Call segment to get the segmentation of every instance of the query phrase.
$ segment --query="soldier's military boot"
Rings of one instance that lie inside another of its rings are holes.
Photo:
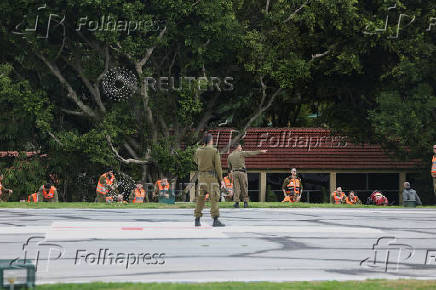
[[[213,223],[213,227],[223,227],[226,225],[222,223],[218,220],[218,217],[215,217]]]
[[[244,208],[248,208],[248,202],[244,202]]]
[[[200,219],[198,216],[196,219],[195,217],[195,225],[196,227],[201,226]]]
[[[235,202],[233,206],[235,208],[239,208],[239,202]]]

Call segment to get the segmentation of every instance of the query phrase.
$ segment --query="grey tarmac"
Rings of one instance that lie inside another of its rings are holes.
[[[26,258],[38,265],[37,284],[99,281],[162,282],[253,281],[359,280],[380,278],[393,279],[403,278],[436,279],[436,209],[338,208],[240,209],[221,209],[221,219],[227,226],[223,228],[211,228],[212,221],[206,209],[200,228],[194,228],[193,209],[0,209],[0,259]]]

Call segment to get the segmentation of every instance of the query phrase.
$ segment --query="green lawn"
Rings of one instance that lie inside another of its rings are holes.
[[[157,203],[131,204],[111,203],[112,204],[100,203],[74,202],[46,203],[32,203],[10,202],[0,202],[0,208],[85,208],[108,209],[133,208],[145,208],[149,209],[168,208],[194,208],[196,203],[184,202],[178,202],[174,205],[161,204]],[[364,205],[339,205],[324,203],[320,204],[314,203],[292,203],[294,204],[277,202],[253,202],[249,204],[251,208],[401,208],[398,206],[381,207]],[[233,202],[220,202],[219,204],[221,208],[230,208],[233,206]],[[436,208],[436,206],[422,206],[418,208]]]
[[[42,285],[37,287],[37,289],[55,290],[80,289],[86,290],[97,289],[128,289],[132,290],[140,289],[163,290],[184,289],[188,290],[192,289],[196,290],[229,289],[241,290],[246,289],[302,289],[349,289],[353,290],[388,289],[436,289],[436,281],[420,280],[368,280],[366,281],[355,281],[339,282],[335,281],[319,282],[287,282],[283,283],[261,282],[252,283],[248,282],[234,282],[212,283],[200,283],[196,284],[180,283],[99,283],[77,284],[62,284]]]

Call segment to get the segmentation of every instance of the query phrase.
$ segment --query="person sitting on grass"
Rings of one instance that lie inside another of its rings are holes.
[[[347,196],[345,200],[346,204],[354,205],[355,204],[361,204],[361,202],[357,195],[356,196],[354,191],[350,191],[349,196]]]
[[[403,197],[403,204],[404,206],[404,202],[411,201],[415,201],[417,205],[422,205],[422,203],[418,195],[414,189],[412,189],[409,182],[404,182],[403,186],[404,188],[402,193]]]
[[[138,183],[135,188],[131,191],[129,198],[129,201],[132,203],[140,203],[149,202],[148,199],[148,197],[144,189],[142,184]]]
[[[337,187],[336,191],[334,191],[331,195],[331,199],[332,203],[337,204],[341,204],[345,202],[345,197],[346,199],[345,193],[343,192],[341,187]]]
[[[382,194],[379,190],[375,190],[370,196],[367,203],[371,205],[383,206],[387,206],[389,204],[388,201],[387,197]]]
[[[37,201],[48,202],[57,202],[59,201],[58,194],[56,187],[51,184],[52,183],[48,183],[43,185],[39,188],[39,189],[37,193],[38,195]]]

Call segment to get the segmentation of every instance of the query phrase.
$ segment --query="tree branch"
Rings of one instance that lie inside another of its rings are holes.
[[[90,80],[86,77],[82,67],[79,60],[76,58],[72,59],[74,60],[70,62],[65,58],[63,58],[65,62],[70,63],[71,65],[78,74],[80,78],[90,92],[99,108],[101,112],[105,113],[106,109],[100,98],[100,92],[98,88],[98,83],[94,84],[94,87],[91,83]]]
[[[191,7],[193,7],[197,5],[201,0],[198,0],[194,3],[193,3]]]
[[[113,153],[118,160],[126,164],[150,164],[152,163],[151,160],[146,160],[130,159],[126,159],[120,156],[118,152],[113,145],[111,139],[109,135],[106,135],[106,139]]]
[[[48,133],[50,137],[52,137],[57,144],[61,146],[65,146],[64,145],[51,131],[46,132]]]
[[[265,105],[261,104],[258,109],[250,118],[244,126],[242,130],[240,131],[239,131],[238,135],[233,138],[232,139],[230,143],[221,151],[221,153],[225,153],[229,151],[230,148],[245,136],[246,132],[246,131],[257,118],[267,110],[268,110],[273,103],[276,97],[281,93],[283,89],[282,88],[278,88],[273,94],[269,100]],[[262,88],[263,94],[264,94],[262,98],[266,97],[266,92],[265,94],[266,86],[264,89],[263,85],[264,87],[263,81],[261,81]]]
[[[283,21],[283,23],[286,23],[292,20],[299,11],[303,9],[305,5],[310,1],[308,0],[306,0],[302,5],[291,14],[288,18]]]
[[[311,59],[312,61],[316,59],[324,56],[330,53],[330,51],[328,50],[324,52],[319,54],[312,54],[312,58]]]
[[[145,82],[141,81],[140,88],[140,94],[142,95],[143,99],[144,112],[146,115],[147,122],[151,129],[152,133],[153,142],[157,142],[157,133],[155,129],[155,125],[153,121],[153,114],[151,109],[148,104],[149,104],[149,97],[147,88]],[[143,67],[147,62],[151,56],[156,46],[156,45],[146,49],[146,53],[144,57],[140,61],[135,64],[136,71],[140,79],[142,79]],[[162,39],[167,29],[166,25],[163,30],[159,33],[158,40]]]
[[[139,159],[138,155],[136,153],[130,145],[131,144],[129,144],[126,142],[124,142],[123,146],[124,146],[131,156],[136,159]]]
[[[214,96],[208,103],[205,113],[204,113],[202,118],[198,124],[194,132],[194,136],[197,137],[198,137],[199,133],[206,127],[206,125],[213,115],[212,113],[217,99],[218,98],[218,94],[215,94]]]
[[[93,42],[88,39],[81,31],[77,31],[78,34],[89,46],[93,47],[96,51],[101,51],[101,49],[97,42]]]
[[[135,65],[135,67],[139,76],[142,76],[143,68],[143,67],[147,62],[151,56],[156,46],[157,45],[155,45],[151,47],[146,49],[146,53],[144,57],[138,62]],[[162,39],[167,29],[166,25],[159,34],[158,38],[156,39],[160,40]]]
[[[60,110],[68,114],[81,117],[86,117],[87,115],[87,114],[81,111],[73,111],[65,109],[62,109]]]
[[[98,84],[103,78],[108,71],[109,69],[109,60],[110,62],[109,48],[107,46],[104,48],[105,58],[105,67],[103,71],[97,78],[96,82],[96,86],[98,86]]]
[[[48,60],[41,54],[37,52],[35,52],[35,53],[39,59],[40,58],[47,66],[53,74],[57,77],[61,84],[65,86],[68,92],[67,96],[85,113],[90,117],[96,119],[97,119],[97,115],[95,113],[90,107],[86,105],[80,100],[75,91],[69,83],[64,77],[55,63],[52,63]]]
[[[157,133],[155,129],[156,126],[155,125],[153,121],[153,113],[149,105],[148,106],[149,101],[149,97],[147,88],[144,82],[142,82],[141,87],[141,94],[143,97],[143,103],[144,111],[146,114],[146,118],[149,125],[151,129],[152,133],[152,138],[153,142],[157,141]]]
[[[269,12],[270,0],[267,0],[265,10],[268,15]]]
[[[165,121],[162,117],[158,115],[159,122],[161,125],[164,132],[165,137],[169,137],[169,130],[167,125]]]

